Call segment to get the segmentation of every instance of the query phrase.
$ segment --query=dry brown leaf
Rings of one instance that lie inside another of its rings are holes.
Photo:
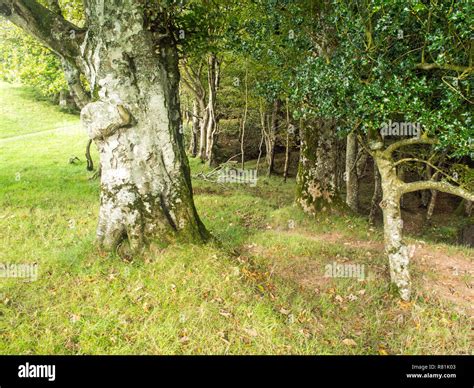
[[[357,344],[353,339],[347,338],[342,341],[346,346],[357,346]]]

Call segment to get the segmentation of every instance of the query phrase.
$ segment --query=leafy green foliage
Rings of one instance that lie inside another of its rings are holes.
[[[64,77],[59,59],[47,49],[30,36],[15,26],[3,20],[0,20],[0,75],[4,81],[13,82],[18,82],[33,87],[43,96],[52,97],[60,91],[67,88],[67,84]]]
[[[473,138],[472,111],[472,52],[469,34],[473,24],[472,4],[468,2],[432,2],[428,5],[419,1],[379,1],[367,2],[363,4],[352,2],[333,2],[326,24],[332,25],[332,38],[329,58],[308,56],[299,68],[294,86],[294,98],[304,103],[302,114],[338,118],[348,130],[361,125],[366,129],[377,128],[390,119],[420,123],[427,134],[438,137],[442,148],[450,148],[451,155],[458,156],[469,153],[469,138]],[[422,69],[426,64],[432,64],[436,68]]]

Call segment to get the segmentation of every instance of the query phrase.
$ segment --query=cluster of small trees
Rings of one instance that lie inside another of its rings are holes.
[[[276,151],[285,152],[283,174],[286,180],[291,150],[299,151],[296,202],[311,216],[343,205],[341,192],[346,190],[346,205],[354,211],[359,211],[359,185],[367,159],[373,159],[374,190],[370,217],[372,221],[380,208],[383,214],[386,247],[392,278],[404,299],[410,298],[409,253],[403,240],[400,202],[404,193],[422,191],[427,203],[434,204],[437,190],[462,197],[468,202],[474,201],[472,171],[469,166],[472,161],[472,65],[473,45],[470,33],[473,15],[468,2],[380,0],[355,2],[349,1],[232,0],[144,1],[100,2],[47,1],[44,5],[32,0],[0,0],[0,13],[44,44],[60,59],[68,84],[82,110],[82,119],[91,139],[97,144],[101,155],[102,189],[98,239],[105,247],[134,250],[157,238],[165,239],[177,235],[197,242],[209,237],[195,210],[183,134],[185,131],[189,153],[212,165],[219,162],[216,152],[224,120],[237,120],[242,168],[247,158],[248,138],[259,138],[258,159],[265,157],[266,174],[273,174]],[[387,122],[411,122],[421,129],[420,133],[389,136],[380,131]],[[75,19],[65,14],[64,9],[75,9]],[[407,171],[419,179],[407,181]]]

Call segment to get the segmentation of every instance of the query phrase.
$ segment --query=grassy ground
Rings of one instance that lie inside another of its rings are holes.
[[[31,89],[5,83],[0,81],[0,101],[3,103],[0,106],[0,139],[8,138],[13,136],[17,136],[74,125],[78,124],[79,120],[77,116],[64,112],[57,106],[52,105],[45,101],[40,101],[38,94]]]
[[[173,245],[161,250],[155,249],[129,263],[98,251],[93,243],[98,207],[98,181],[89,181],[83,156],[86,139],[77,126],[58,133],[45,133],[0,144],[0,263],[39,263],[39,278],[33,282],[23,282],[18,279],[0,279],[0,353],[5,354],[270,354],[410,354],[470,353],[470,320],[447,302],[427,296],[420,288],[412,303],[401,303],[388,285],[386,261],[381,250],[357,245],[352,241],[381,241],[380,230],[370,230],[364,219],[345,215],[320,216],[317,220],[309,220],[292,204],[294,180],[284,184],[280,178],[259,179],[257,187],[222,185],[194,179],[196,205],[206,226],[223,244],[216,246]],[[56,108],[40,103],[31,112],[19,109],[25,90],[0,86],[0,134],[20,134],[33,129],[43,131]],[[324,278],[325,266],[334,262],[365,264],[366,280]],[[59,114],[61,125],[77,124],[77,117]],[[196,159],[190,161],[194,174],[204,168]],[[421,282],[423,268],[414,271],[416,287]],[[83,163],[69,164],[68,159],[77,155]],[[10,118],[16,108],[22,120]],[[460,248],[450,248],[457,252],[468,254]]]

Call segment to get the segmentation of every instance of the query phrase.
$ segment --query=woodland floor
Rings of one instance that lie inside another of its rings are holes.
[[[293,203],[295,178],[284,183],[280,177],[260,178],[256,187],[214,183],[195,178],[193,183],[198,211],[207,227],[221,243],[202,246],[173,244],[163,249],[153,249],[129,262],[98,251],[94,244],[99,188],[85,167],[84,151],[87,140],[79,126],[78,119],[45,102],[38,102],[28,89],[0,84],[0,139],[10,139],[0,142],[0,263],[38,263],[39,277],[34,283],[0,277],[0,353],[5,354],[454,354],[472,354],[473,284],[473,249],[456,246],[456,229],[460,221],[452,214],[453,200],[445,197],[429,228],[418,227],[421,211],[409,209],[405,212],[409,243],[416,246],[411,269],[414,282],[414,297],[411,303],[400,302],[390,285],[380,226],[370,227],[364,216],[343,213],[322,215],[310,220]],[[325,266],[334,263],[364,264],[365,280],[324,277]],[[193,176],[207,169],[198,160],[190,159]],[[363,210],[370,199],[371,189],[369,181],[363,189]],[[77,156],[82,162],[69,164],[71,156]]]

